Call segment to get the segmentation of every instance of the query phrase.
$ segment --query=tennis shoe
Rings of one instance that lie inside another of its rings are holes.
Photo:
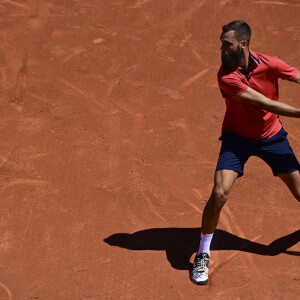
[[[191,280],[196,284],[199,285],[206,285],[208,282],[209,260],[209,254],[204,252],[205,253],[201,253],[198,255],[196,255],[191,272],[190,273]]]

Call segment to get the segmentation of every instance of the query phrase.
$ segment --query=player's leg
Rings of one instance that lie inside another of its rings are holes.
[[[210,256],[210,246],[212,238],[218,222],[221,210],[225,203],[236,178],[242,176],[245,163],[252,153],[251,143],[243,138],[227,132],[221,136],[222,145],[216,169],[214,181],[214,186],[210,197],[203,211],[201,236],[199,248],[190,275],[193,282],[202,285],[207,284],[208,280],[208,268]]]
[[[285,183],[292,193],[296,199],[300,202],[300,175],[299,171],[294,171],[296,172],[288,173],[284,173],[278,174],[278,178],[279,176],[284,183]]]
[[[210,197],[204,209],[202,220],[202,232],[206,234],[211,234],[215,231],[219,218],[220,212],[228,197],[230,191],[237,177],[243,176],[244,166],[246,162],[252,154],[253,148],[252,142],[250,140],[225,131],[220,139],[222,140],[222,144],[216,169],[214,180],[214,186]]]
[[[231,170],[220,170],[215,172],[215,178],[214,187],[211,194],[209,200],[206,205],[203,213],[202,222],[201,239],[199,249],[194,262],[190,275],[193,282],[200,285],[204,285],[208,283],[208,272],[210,256],[210,246],[212,238],[218,222],[221,210],[225,203],[228,197],[230,191],[236,178],[238,177],[239,173]]]
[[[212,234],[216,229],[218,222],[221,210],[225,203],[227,199],[235,180],[238,177],[239,173],[231,170],[221,170],[215,172],[215,180],[213,189],[210,197],[205,207],[203,212],[202,223],[202,232],[206,234]]]

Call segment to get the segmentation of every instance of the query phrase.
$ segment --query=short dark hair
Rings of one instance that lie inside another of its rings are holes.
[[[222,33],[225,33],[232,30],[234,31],[235,38],[239,41],[243,40],[243,39],[247,41],[249,46],[251,36],[251,30],[249,26],[245,21],[241,20],[235,20],[222,27]]]

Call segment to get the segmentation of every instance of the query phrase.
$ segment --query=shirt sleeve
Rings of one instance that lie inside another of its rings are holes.
[[[296,68],[292,67],[283,61],[279,59],[277,59],[277,77],[282,79],[284,80],[293,81],[296,79],[298,71]]]
[[[234,74],[230,74],[221,76],[218,76],[218,82],[221,93],[224,98],[229,97],[233,97],[241,94],[247,90],[248,86],[244,83],[243,83],[239,77]]]

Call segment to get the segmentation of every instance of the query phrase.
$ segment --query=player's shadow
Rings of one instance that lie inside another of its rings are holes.
[[[161,250],[166,251],[167,259],[175,269],[183,270],[187,270],[191,268],[190,257],[197,251],[199,244],[199,240],[201,228],[154,228],[136,232],[132,234],[124,233],[120,233],[114,234],[104,239],[107,244],[132,250]],[[265,245],[248,240],[237,236],[223,230],[216,230],[211,246],[211,250],[237,250],[261,255],[274,256],[283,253],[293,255],[300,256],[300,252],[286,250],[300,241],[300,230],[299,230],[275,240],[270,245]]]

